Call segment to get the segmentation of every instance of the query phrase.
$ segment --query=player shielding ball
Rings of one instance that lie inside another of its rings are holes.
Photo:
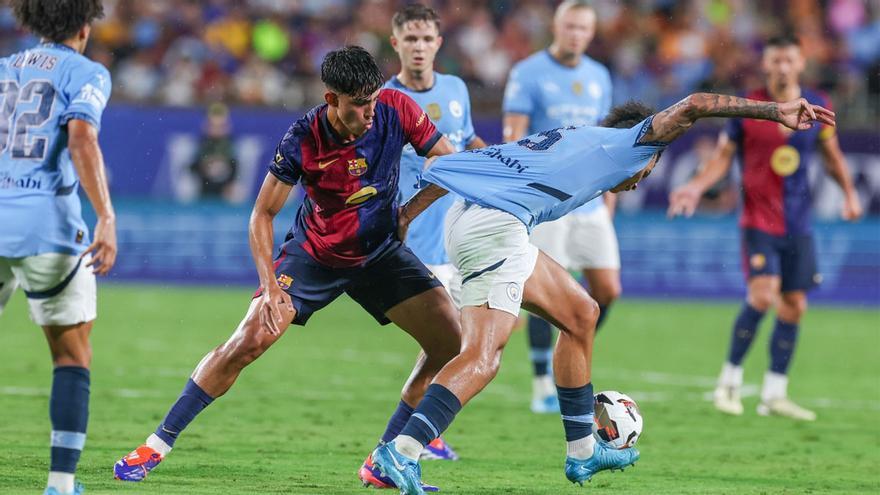
[[[815,413],[800,406],[787,397],[788,372],[796,345],[800,322],[807,308],[807,292],[820,282],[810,219],[811,201],[807,166],[817,146],[821,152],[828,172],[844,191],[843,217],[850,221],[861,216],[862,209],[833,127],[825,125],[794,131],[770,122],[738,118],[729,121],[719,138],[713,157],[696,177],[670,195],[669,215],[692,215],[705,191],[727,175],[734,157],[738,156],[742,169],[743,207],[740,218],[744,268],[748,287],[746,300],[733,326],[728,357],[723,366],[714,395],[715,408],[728,414],[741,415],[743,411],[740,392],[743,380],[742,362],[767,311],[775,306],[777,317],[769,344],[770,366],[765,375],[758,412],[762,415],[774,414],[801,420],[815,420]],[[762,67],[767,76],[767,87],[748,94],[751,99],[780,102],[802,97],[813,104],[828,106],[827,100],[822,94],[800,87],[798,79],[806,64],[796,37],[784,35],[769,39],[762,57]]]
[[[470,97],[465,82],[455,76],[436,72],[432,66],[443,41],[440,31],[440,18],[434,10],[421,4],[410,4],[395,13],[392,19],[391,44],[400,58],[401,71],[385,83],[385,88],[397,90],[411,97],[425,112],[437,128],[458,151],[484,147],[486,143],[475,133],[471,117]],[[411,225],[406,244],[444,286],[455,301],[460,290],[460,277],[450,261],[443,244],[443,220],[453,200],[451,196],[433,204]],[[409,200],[422,186],[421,176],[425,161],[412,146],[405,146],[401,155],[399,187],[401,203]],[[392,481],[374,469],[368,455],[358,472],[358,476],[364,484],[378,488],[394,488]],[[423,451],[423,459],[458,460],[458,454],[439,436]]]
[[[652,171],[665,147],[688,130],[697,119],[708,117],[741,117],[776,121],[791,129],[810,129],[814,120],[833,126],[834,113],[801,99],[785,103],[765,102],[713,94],[694,94],[658,114],[634,102],[612,110],[602,127],[569,127],[545,131],[513,143],[441,157],[431,164],[424,177],[430,184],[402,208],[400,224],[402,238],[410,220],[450,190],[461,197],[448,214],[446,225],[447,250],[462,276],[462,350],[438,374],[398,437],[373,452],[373,462],[407,494],[421,494],[419,457],[423,447],[447,428],[461,408],[487,385],[498,371],[501,356],[522,307],[547,319],[561,330],[553,358],[556,385],[567,443],[566,476],[571,482],[582,483],[600,471],[632,465],[640,456],[634,448],[616,450],[595,441],[592,435],[594,400],[591,372],[593,340],[598,312],[597,305],[567,271],[529,243],[528,233],[535,225],[558,218],[607,191],[617,192],[631,189]]]
[[[584,53],[590,44],[596,31],[597,13],[592,2],[585,0],[566,0],[557,5],[552,24],[553,40],[550,46],[517,63],[512,69],[505,91],[503,106],[504,115],[503,128],[505,142],[515,142],[527,135],[550,129],[574,125],[598,125],[611,109],[612,93],[611,77],[607,68]],[[612,304],[621,293],[619,248],[611,214],[616,196],[607,194],[581,206],[564,217],[538,225],[530,234],[531,242],[563,267],[582,273],[589,286],[589,291],[600,307],[597,331],[606,319]],[[559,413],[559,407],[550,367],[554,332],[549,322],[530,314],[528,321],[529,354],[533,370],[531,411],[538,413]]]
[[[382,325],[393,322],[418,340],[423,350],[404,388],[400,402],[382,438],[394,439],[438,370],[458,353],[460,345],[458,312],[441,284],[397,237],[398,193],[397,177],[401,150],[409,142],[420,155],[432,156],[455,151],[416,104],[400,91],[381,89],[384,79],[374,59],[361,47],[347,47],[328,53],[322,64],[321,77],[326,86],[325,104],[315,107],[290,127],[278,147],[254,206],[250,222],[249,239],[261,286],[241,323],[229,339],[204,357],[161,424],[140,447],[114,464],[115,477],[128,481],[141,481],[171,450],[180,433],[206,407],[229,390],[243,369],[262,355],[292,324],[305,325],[310,316],[346,292]],[[306,195],[293,225],[273,262],[273,220],[298,182],[303,185]]]
[[[95,274],[106,275],[114,265],[117,247],[114,214],[98,137],[102,114],[112,91],[109,73],[103,66],[83,56],[90,35],[92,22],[104,15],[100,0],[17,0],[11,3],[19,23],[42,39],[39,45],[0,59],[0,255],[0,313],[19,285],[27,296],[31,319],[42,328],[48,343],[54,369],[48,410],[52,426],[49,474],[45,495],[82,494],[83,487],[75,481],[75,473],[86,438],[89,409],[91,349],[89,338],[97,313]],[[81,185],[98,217],[92,242],[82,215],[78,190]]]

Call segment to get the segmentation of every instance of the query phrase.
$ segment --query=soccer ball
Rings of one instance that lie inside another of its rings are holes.
[[[643,419],[637,404],[628,396],[616,391],[604,391],[595,395],[595,415],[593,431],[596,440],[617,449],[629,448],[635,445],[643,429]]]

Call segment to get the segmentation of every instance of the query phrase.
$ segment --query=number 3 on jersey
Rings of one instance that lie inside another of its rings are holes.
[[[10,133],[12,137],[12,145],[11,154],[13,159],[44,159],[46,152],[47,137],[38,137],[28,138],[28,131],[33,128],[42,126],[50,117],[55,97],[55,90],[49,81],[41,80],[32,80],[21,89],[16,81],[6,80],[0,82],[0,97],[2,101],[0,108],[0,153],[4,153],[9,145]],[[17,118],[12,122],[17,105],[31,103],[35,98],[39,98],[35,109],[19,113]]]

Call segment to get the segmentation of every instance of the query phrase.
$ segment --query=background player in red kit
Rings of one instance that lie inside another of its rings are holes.
[[[777,317],[770,343],[770,368],[765,375],[758,412],[762,415],[775,414],[802,420],[815,420],[815,413],[796,404],[787,398],[788,370],[796,343],[799,323],[807,308],[807,292],[820,282],[810,221],[811,197],[806,166],[816,148],[820,149],[828,173],[844,191],[843,219],[854,220],[861,216],[862,210],[833,127],[818,125],[808,130],[790,131],[774,123],[747,119],[732,119],[720,137],[713,158],[693,180],[671,193],[669,214],[692,216],[703,193],[727,174],[734,156],[738,156],[742,169],[742,187],[743,205],[740,221],[744,268],[748,281],[747,299],[734,324],[728,357],[724,364],[714,396],[715,407],[725,413],[740,415],[743,411],[740,395],[743,372],[742,363],[765,313],[772,307],[776,308]],[[798,39],[789,34],[769,39],[763,53],[762,67],[767,76],[767,86],[747,95],[751,99],[780,102],[802,97],[814,104],[830,108],[829,102],[822,94],[800,87],[798,79],[805,66]]]
[[[202,358],[174,406],[144,444],[115,464],[115,476],[121,480],[140,481],[169,453],[178,435],[205,407],[231,387],[241,371],[280,338],[290,323],[304,325],[312,314],[346,292],[383,325],[393,321],[417,340],[423,349],[383,438],[396,436],[438,370],[458,352],[460,344],[458,313],[441,284],[397,237],[398,175],[401,150],[409,142],[421,156],[449,154],[455,150],[414,101],[400,91],[381,89],[385,79],[372,57],[360,47],[348,47],[328,53],[322,64],[322,81],[326,84],[325,104],[314,108],[292,125],[280,142],[251,215],[249,239],[261,286],[242,322],[227,341]],[[272,220],[285,203],[295,183],[302,184],[307,194],[273,264],[272,259],[273,239]]]

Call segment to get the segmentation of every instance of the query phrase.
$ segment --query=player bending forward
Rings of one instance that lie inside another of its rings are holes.
[[[652,171],[666,145],[685,133],[697,119],[708,117],[743,117],[776,121],[792,129],[809,129],[815,120],[833,126],[834,113],[800,99],[783,103],[750,100],[736,97],[702,93],[693,95],[654,116],[649,108],[632,102],[612,110],[601,127],[566,127],[542,132],[513,143],[460,153],[437,159],[423,177],[430,184],[403,207],[400,220],[401,238],[409,222],[435,200],[451,190],[462,198],[451,209],[446,220],[446,245],[451,258],[462,277],[462,351],[441,369],[397,438],[372,452],[373,462],[407,494],[421,494],[419,457],[424,446],[443,432],[463,406],[490,382],[498,371],[502,350],[508,341],[521,306],[551,322],[561,330],[552,360],[567,446],[565,474],[570,481],[582,484],[600,470],[625,468],[640,458],[636,449],[615,450],[594,441],[592,433],[594,399],[591,378],[592,345],[598,312],[597,304],[566,270],[528,242],[531,227],[560,217],[606,191],[618,192],[631,189]]]

